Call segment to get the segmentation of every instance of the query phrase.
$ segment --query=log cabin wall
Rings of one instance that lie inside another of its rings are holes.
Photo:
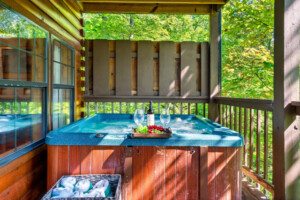
[[[129,41],[125,40],[112,41],[106,40],[87,40],[86,43],[86,82],[85,101],[115,101],[119,99],[131,101],[140,101],[147,101],[151,99],[155,101],[163,101],[167,99],[187,100],[206,101],[209,95],[209,85],[208,81],[209,71],[209,44],[206,42],[199,43],[191,42],[183,42],[179,43],[171,42]]]
[[[53,0],[49,1],[11,0],[1,0],[2,3],[24,16],[49,32],[49,53],[48,57],[49,65],[49,99],[51,99],[51,58],[51,38],[55,37],[61,40],[73,48],[75,52],[75,96],[75,120],[76,120],[82,117],[83,105],[82,98],[83,94],[82,90],[83,84],[81,77],[84,76],[84,71],[82,66],[84,66],[84,60],[83,58],[84,52],[82,48],[83,44],[83,25],[81,9],[75,0]],[[0,169],[0,199],[7,199],[11,200],[16,199],[37,199],[46,192],[46,168],[47,157],[46,150],[46,145],[42,145],[3,166]],[[51,107],[51,102],[49,100],[48,113],[50,113]],[[49,121],[51,122],[51,117]]]

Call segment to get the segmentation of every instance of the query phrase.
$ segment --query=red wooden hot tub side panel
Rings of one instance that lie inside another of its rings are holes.
[[[152,147],[139,146],[133,147],[109,146],[52,146],[48,145],[48,163],[47,188],[49,189],[62,175],[75,174],[122,174],[122,198],[135,200],[142,199],[173,199],[184,199],[189,200],[206,199],[241,199],[241,148],[227,147]]]

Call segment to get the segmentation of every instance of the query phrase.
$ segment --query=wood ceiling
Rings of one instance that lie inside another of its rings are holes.
[[[220,10],[225,4],[228,0],[77,0],[77,3],[81,6],[84,13],[129,13],[152,14],[208,14],[216,12]]]

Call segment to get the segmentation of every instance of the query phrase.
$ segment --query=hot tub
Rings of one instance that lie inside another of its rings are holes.
[[[48,147],[48,189],[63,175],[72,174],[119,174],[123,175],[122,184],[122,195],[123,199],[168,199],[213,199],[218,198],[241,199],[241,148],[243,144],[243,137],[238,133],[200,116],[190,115],[171,115],[171,122],[167,125],[172,128],[173,136],[168,139],[135,139],[130,137],[131,130],[135,125],[131,114],[97,114],[53,131],[48,134],[46,140]],[[102,138],[96,138],[95,134],[103,134]],[[156,124],[161,125],[157,117]]]

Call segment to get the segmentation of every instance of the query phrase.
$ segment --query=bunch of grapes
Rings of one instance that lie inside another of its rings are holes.
[[[165,130],[162,126],[152,125],[153,126],[148,126],[148,132],[151,133],[155,133],[162,134],[166,131]]]

